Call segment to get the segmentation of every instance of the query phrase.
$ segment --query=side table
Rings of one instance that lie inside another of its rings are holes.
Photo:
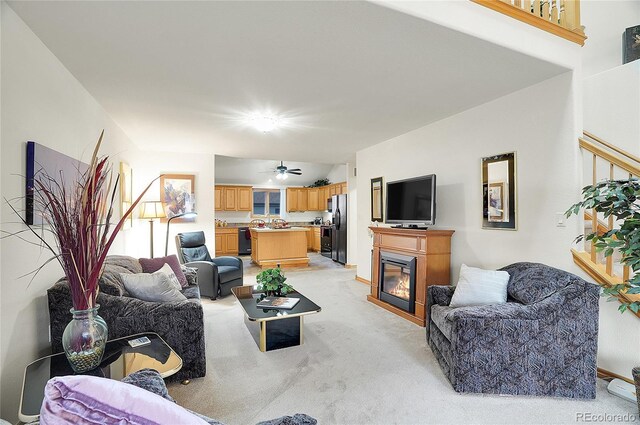
[[[163,378],[169,377],[181,369],[183,362],[179,355],[158,335],[154,333],[142,333],[108,341],[106,345],[103,359],[99,367],[83,374],[119,380],[132,373],[148,367],[157,370]],[[48,380],[54,377],[71,375],[75,374],[68,362],[64,353],[58,353],[35,360],[25,368],[19,411],[19,419],[23,422],[30,422],[38,419],[44,395],[44,389]],[[151,343],[133,348],[128,342],[142,337],[148,337]]]

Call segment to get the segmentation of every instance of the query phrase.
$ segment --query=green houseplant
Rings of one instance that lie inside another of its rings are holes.
[[[622,254],[621,261],[623,265],[629,266],[635,274],[628,280],[620,284],[611,285],[604,288],[604,294],[615,297],[625,294],[629,295],[640,294],[640,239],[640,181],[636,178],[627,180],[609,180],[585,187],[582,191],[583,199],[570,207],[566,213],[567,218],[574,214],[578,214],[582,209],[593,210],[604,215],[605,220],[612,216],[618,226],[598,236],[597,228],[591,233],[576,237],[576,243],[584,240],[593,242],[597,251],[604,251],[605,257],[611,256],[616,249]],[[621,304],[619,309],[622,313],[628,309],[637,314],[640,309],[640,301],[631,301],[621,298]]]
[[[45,226],[29,225],[13,206],[5,199],[8,204],[28,228],[8,236],[22,237],[18,234],[29,230],[43,246],[54,255],[45,262],[57,261],[63,270],[70,289],[73,308],[71,312],[73,317],[63,333],[62,344],[66,355],[74,371],[79,373],[93,369],[99,365],[103,355],[108,333],[106,323],[98,314],[99,306],[96,302],[99,290],[99,282],[108,252],[122,226],[153,182],[149,184],[118,221],[114,221],[114,206],[118,201],[118,177],[113,178],[111,165],[107,156],[98,156],[104,133],[100,135],[87,170],[83,172],[79,170],[76,176],[66,176],[62,173],[52,176],[43,171],[34,176],[33,184],[37,194],[33,199],[36,209],[41,212]],[[55,243],[50,243],[47,234],[51,235]]]
[[[585,187],[582,191],[583,199],[570,207],[566,213],[567,218],[574,214],[578,214],[583,209],[595,209],[597,213],[602,213],[605,219],[613,217],[616,227],[598,236],[597,228],[587,235],[579,235],[575,242],[584,240],[593,241],[596,251],[604,251],[605,257],[611,256],[618,249],[622,256],[621,261],[625,266],[629,266],[634,273],[632,277],[623,283],[607,286],[603,290],[604,294],[621,301],[619,310],[622,314],[628,309],[637,314],[640,309],[640,300],[632,301],[625,298],[617,298],[622,295],[629,295],[640,294],[640,229],[640,181],[634,178],[626,180],[609,180]],[[635,367],[632,371],[636,388],[638,407],[640,412],[640,367]]]
[[[293,291],[293,287],[285,282],[287,279],[280,268],[267,269],[262,271],[256,276],[256,280],[259,286],[259,289],[265,292],[266,296],[282,296]]]

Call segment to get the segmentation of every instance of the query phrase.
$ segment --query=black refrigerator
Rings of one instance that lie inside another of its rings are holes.
[[[346,264],[347,260],[347,195],[345,194],[332,196],[332,255],[331,259],[342,264]]]

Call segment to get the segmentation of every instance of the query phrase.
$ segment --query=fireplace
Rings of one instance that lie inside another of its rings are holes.
[[[410,313],[415,313],[415,307],[416,257],[381,251],[380,253],[379,276],[379,299]]]

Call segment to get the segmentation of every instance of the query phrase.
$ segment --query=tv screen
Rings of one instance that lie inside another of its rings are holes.
[[[436,186],[436,178],[435,174],[425,176],[387,183],[387,190],[386,215],[388,223],[413,223],[420,224],[422,223],[431,225],[435,224]]]

